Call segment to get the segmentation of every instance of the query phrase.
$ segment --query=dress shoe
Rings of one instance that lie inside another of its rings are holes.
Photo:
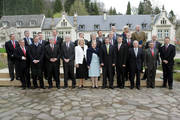
[[[146,80],[148,78],[143,78],[140,80]]]
[[[12,77],[10,81],[14,81],[14,77],[13,79]]]
[[[138,90],[140,90],[140,87],[137,87]]]
[[[64,86],[63,89],[66,89],[67,87],[68,86]]]
[[[170,85],[169,90],[172,90],[174,88],[171,86]]]
[[[57,86],[57,89],[60,89],[60,86]]]

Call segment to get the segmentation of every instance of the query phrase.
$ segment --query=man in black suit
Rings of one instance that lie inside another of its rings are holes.
[[[22,89],[30,88],[31,86],[31,84],[28,73],[29,71],[28,72],[29,67],[28,69],[29,59],[29,49],[26,45],[25,47],[25,43],[24,40],[19,40],[20,47],[17,47],[14,52],[14,56],[16,59],[16,64],[18,67],[18,69],[17,69],[20,74],[20,78],[22,85]]]
[[[35,89],[38,88],[37,80],[39,79],[40,87],[41,88],[45,89],[44,88],[44,84],[43,79],[42,68],[44,56],[44,49],[41,45],[40,43],[39,45],[39,37],[37,34],[34,38],[34,41],[32,45],[30,45],[30,59],[31,67],[31,71],[33,82],[34,87]]]
[[[100,53],[100,61],[103,71],[103,83],[102,88],[106,88],[107,86],[107,77],[109,81],[109,88],[113,89],[113,68],[115,65],[115,55],[114,48],[110,43],[110,42],[109,38],[105,38],[105,44],[101,46]]]
[[[125,73],[126,64],[128,52],[128,47],[126,46],[127,45],[122,43],[123,39],[122,37],[118,37],[117,42],[117,44],[115,46],[116,65],[117,79],[117,84],[118,88],[119,88],[123,89],[125,85],[124,74],[125,76],[124,72]]]
[[[49,43],[45,40],[43,40],[43,36],[42,32],[38,32],[39,39],[39,43],[43,48],[44,50],[45,48],[45,46]],[[46,80],[47,80],[47,76],[48,78],[47,74],[46,63],[46,58],[44,57],[43,61],[41,61],[43,65],[42,66],[42,71]]]
[[[114,26],[111,27],[111,29],[113,33],[112,34],[113,34],[113,40],[115,45],[117,43],[117,39],[119,36],[122,36],[116,32],[116,27]],[[111,33],[110,34],[111,34]],[[111,39],[110,39],[111,40]],[[111,42],[111,41],[110,41]]]
[[[123,33],[121,35],[123,38],[123,43],[127,44],[128,43],[127,39],[127,35],[129,32],[129,27],[128,26],[124,26],[123,29]]]
[[[129,55],[128,60],[129,58],[130,73],[130,79],[131,87],[129,88],[133,89],[134,88],[134,84],[135,74],[136,76],[136,86],[139,91],[140,89],[140,76],[142,64],[143,58],[143,52],[142,48],[137,47],[139,46],[138,41],[135,40],[133,43],[133,45],[134,47],[129,49]]]
[[[19,47],[19,45],[18,41],[15,40],[15,35],[14,34],[10,34],[10,40],[5,43],[5,47],[7,54],[8,65],[9,73],[11,81],[15,80],[14,79],[14,75],[15,77],[14,72],[14,68],[16,72],[16,80],[17,78],[18,80],[17,76],[18,78],[19,76],[17,69],[17,65],[16,67],[15,62],[16,61],[14,57],[14,52],[15,48]]]
[[[47,62],[48,78],[49,89],[52,88],[53,85],[52,80],[52,76],[56,82],[56,86],[59,90],[60,88],[60,78],[59,80],[60,71],[59,73],[60,59],[61,55],[59,45],[57,44],[55,44],[54,39],[52,36],[49,40],[50,44],[48,44],[45,48],[45,55]]]
[[[67,88],[68,86],[68,79],[71,78],[72,80],[72,88],[75,88],[76,84],[76,82],[74,72],[74,68],[75,52],[75,47],[73,42],[71,42],[71,37],[69,36],[65,36],[65,41],[62,45],[62,57],[63,61],[64,77],[64,88]]]
[[[59,47],[60,51],[61,49],[61,47],[63,42],[63,38],[56,36],[58,35],[57,30],[53,30],[52,32],[54,43],[55,45]]]
[[[113,47],[116,43],[117,45],[117,39],[118,38],[114,39],[114,33],[111,31],[108,35],[110,42],[110,43]]]
[[[88,45],[88,40],[86,39],[84,39],[84,33],[79,33],[79,38],[83,38],[85,42],[85,45]],[[78,41],[80,39],[75,40],[74,44],[76,45],[74,46],[78,46]]]
[[[176,54],[176,50],[174,45],[170,44],[170,38],[168,37],[166,37],[164,41],[164,46],[162,46],[160,52],[160,56],[162,61],[163,75],[163,85],[162,87],[166,88],[167,86],[167,81],[168,83],[169,89],[173,89],[173,70],[174,62],[174,58]]]
[[[88,47],[91,47],[93,41],[96,42],[96,47],[99,48],[101,47],[101,42],[100,41],[96,39],[96,34],[94,33],[91,34],[91,39],[88,43]]]
[[[99,30],[97,31],[98,37],[95,39],[99,40],[102,44],[106,44],[104,42],[105,37],[103,35],[101,30]]]
[[[24,35],[25,35],[24,39],[25,43],[25,46],[31,46],[29,45],[33,44],[33,38],[30,37],[30,32],[26,30],[25,32],[24,30]]]
[[[148,49],[149,47],[149,43],[153,42],[154,46],[153,44],[154,48],[156,48],[158,50],[158,54],[159,54],[161,46],[161,43],[157,41],[157,37],[158,36],[154,35],[152,36],[152,40],[147,42],[145,46],[145,49]],[[146,80],[147,78],[147,72],[146,68],[142,79],[142,80]],[[157,61],[159,65],[160,63],[160,59],[158,57]]]

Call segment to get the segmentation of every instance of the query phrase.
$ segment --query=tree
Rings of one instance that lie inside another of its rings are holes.
[[[169,13],[168,17],[171,22],[173,23],[176,16],[175,15],[172,9]]]
[[[152,9],[153,11],[151,1],[149,0],[144,0],[144,10],[143,14],[152,14]]]
[[[159,9],[160,8],[156,6],[154,10],[154,14],[156,15],[160,13],[162,11]]]
[[[62,11],[63,8],[61,0],[56,0],[54,4],[54,8],[53,13],[57,13]]]
[[[128,2],[126,14],[129,15],[131,15],[131,7],[130,2]]]
[[[90,0],[85,0],[85,7],[88,12],[90,12]]]
[[[30,8],[34,11],[31,13],[35,14],[39,14],[43,13],[44,7],[43,0],[32,0],[32,8]]]
[[[69,14],[70,13],[70,9],[73,4],[74,4],[75,0],[66,0],[64,4],[64,6],[65,12]]]
[[[139,15],[143,14],[144,8],[142,1],[141,3],[140,1],[138,9],[138,13]]]
[[[117,15],[116,9],[114,8],[112,12],[114,13],[111,15]]]
[[[74,15],[74,14],[76,11],[78,15],[88,15],[88,13],[86,9],[84,4],[83,4],[81,0],[75,0],[74,4],[71,6],[69,13],[69,15]]]
[[[96,2],[95,2],[93,7],[94,13],[94,15],[99,15],[99,10]]]
[[[113,10],[112,6],[111,6],[108,13],[110,14],[108,15],[113,15]]]

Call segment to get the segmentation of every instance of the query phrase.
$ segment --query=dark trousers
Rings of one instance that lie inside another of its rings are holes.
[[[155,81],[156,71],[156,67],[155,67],[151,69],[146,69],[147,79],[147,87],[155,87]]]
[[[52,64],[48,65],[47,70],[48,68],[48,81],[49,87],[52,87],[53,85],[52,80],[52,76],[56,82],[56,87],[59,87],[60,85],[59,72],[60,74],[59,70],[59,66],[57,64],[51,63]]]
[[[37,69],[35,71],[34,68],[32,68],[32,74],[33,84],[36,89],[38,87],[37,80],[39,80],[39,83],[41,88],[44,88],[44,84],[42,71]]]
[[[67,87],[68,85],[68,79],[72,79],[72,86],[75,86],[76,84],[76,82],[74,72],[74,61],[72,61],[68,63],[63,62],[64,76],[64,86]]]
[[[112,66],[110,67],[104,66],[103,69],[103,87],[107,87],[107,78],[109,81],[109,87],[113,87],[113,67]]]
[[[132,88],[134,88],[134,80],[136,75],[136,87],[140,87],[140,73],[141,71],[136,68],[137,69],[132,70],[134,71],[131,70],[130,75],[130,83]]]
[[[167,86],[167,81],[169,86],[169,87],[173,87],[173,65],[168,65],[163,63],[162,65],[163,71],[163,86]]]
[[[10,78],[13,79],[15,78],[14,71],[14,69],[17,74],[16,64],[15,66],[15,60],[8,59],[8,66]]]
[[[29,89],[31,87],[31,83],[29,77],[28,73],[29,74],[28,68],[23,68],[20,72],[19,70],[20,74],[20,80],[22,84],[23,89],[24,88],[28,87]]]
[[[121,87],[124,88],[125,84],[124,74],[125,72],[125,68],[122,68],[118,66],[116,66],[117,78],[117,87]]]
[[[130,79],[130,72],[129,63],[127,61],[125,69],[124,74],[126,81]]]
[[[148,70],[146,68],[142,79],[147,79],[147,75],[148,71],[147,73]]]

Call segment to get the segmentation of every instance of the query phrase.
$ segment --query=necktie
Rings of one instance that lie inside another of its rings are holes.
[[[109,45],[106,46],[107,50],[107,54],[109,55]]]
[[[54,46],[52,44],[51,46],[52,52],[54,50]]]
[[[128,46],[130,46],[130,40],[128,38]]]
[[[56,44],[56,36],[54,39],[54,44]]]
[[[15,41],[13,39],[13,46],[15,49]]]
[[[154,51],[155,50],[151,49],[151,53],[154,58]]]
[[[25,56],[26,56],[26,52],[24,48],[24,46],[22,49]]]
[[[166,52],[168,48],[168,45],[166,45],[165,48]]]

